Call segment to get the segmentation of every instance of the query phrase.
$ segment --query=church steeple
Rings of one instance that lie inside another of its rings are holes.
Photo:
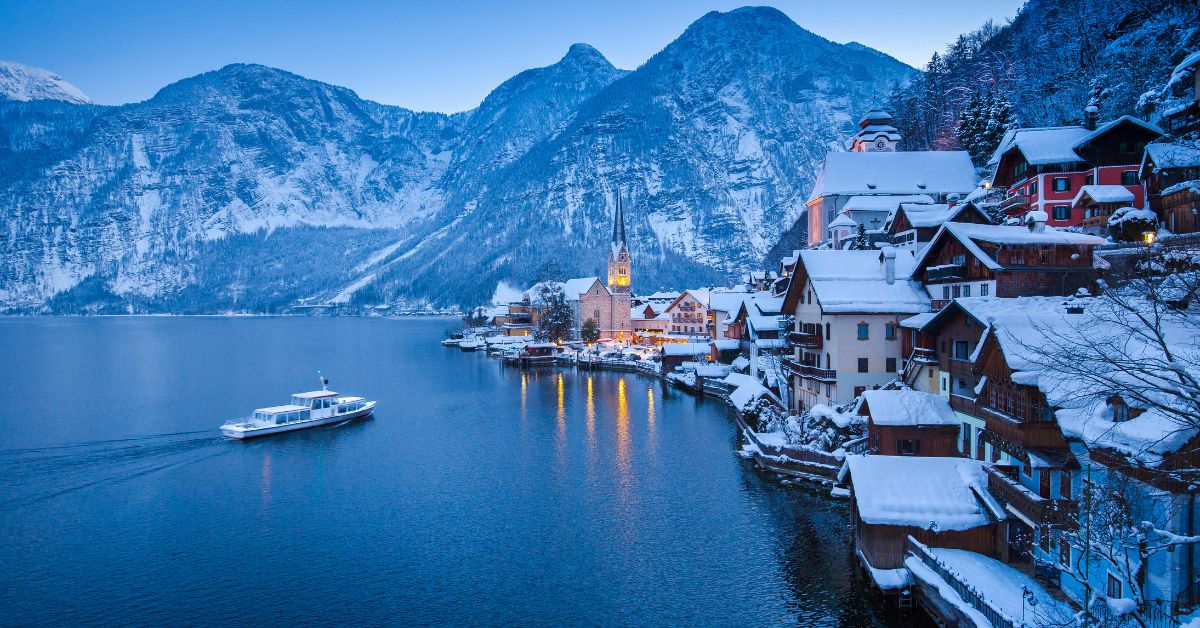
[[[613,222],[612,240],[608,260],[608,286],[612,291],[628,293],[630,289],[630,257],[627,246],[622,202],[619,189],[615,194],[616,205]]]

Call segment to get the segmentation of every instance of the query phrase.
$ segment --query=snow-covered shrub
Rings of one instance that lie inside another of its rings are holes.
[[[1145,231],[1155,232],[1157,228],[1157,216],[1153,211],[1146,209],[1139,209],[1132,207],[1124,207],[1117,210],[1109,217],[1108,224],[1110,235],[1113,240],[1121,242],[1132,242],[1141,240]]]
[[[843,443],[866,436],[866,423],[864,418],[855,414],[851,410],[853,404],[847,404],[836,408],[824,405],[817,405],[807,410],[799,416],[789,416],[781,423],[788,442],[792,446],[828,452],[836,451]]]

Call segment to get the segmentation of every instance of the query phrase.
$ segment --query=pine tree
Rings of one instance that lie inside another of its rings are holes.
[[[599,340],[601,332],[597,321],[593,318],[588,318],[583,322],[581,329],[581,338],[583,342],[589,345]]]
[[[571,339],[573,327],[573,316],[570,306],[567,302],[561,284],[550,282],[543,285],[540,291],[541,311],[541,317],[535,336],[543,341],[556,342]]]
[[[866,232],[865,227],[862,223],[858,223],[856,236],[851,248],[855,250],[867,250],[871,248],[868,236]]]

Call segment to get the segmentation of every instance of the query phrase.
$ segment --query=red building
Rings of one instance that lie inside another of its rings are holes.
[[[1124,116],[1097,128],[1095,124],[1096,109],[1090,106],[1085,125],[1018,129],[1007,132],[988,164],[997,170],[992,185],[1009,190],[1000,208],[1011,217],[1020,218],[1033,209],[1047,212],[1049,226],[1082,226],[1085,208],[1071,206],[1084,185],[1121,186],[1133,193],[1132,205],[1139,208],[1146,207],[1146,194],[1139,177],[1139,171],[1146,143],[1163,136],[1162,129],[1132,116]]]

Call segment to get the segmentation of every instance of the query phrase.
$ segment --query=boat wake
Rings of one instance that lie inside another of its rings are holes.
[[[0,509],[19,508],[32,505],[83,489],[116,484],[153,473],[189,464],[227,453],[227,449],[206,451],[224,441],[209,430],[204,430],[120,439],[90,441],[42,447],[0,450],[0,494],[7,498],[0,501]]]

